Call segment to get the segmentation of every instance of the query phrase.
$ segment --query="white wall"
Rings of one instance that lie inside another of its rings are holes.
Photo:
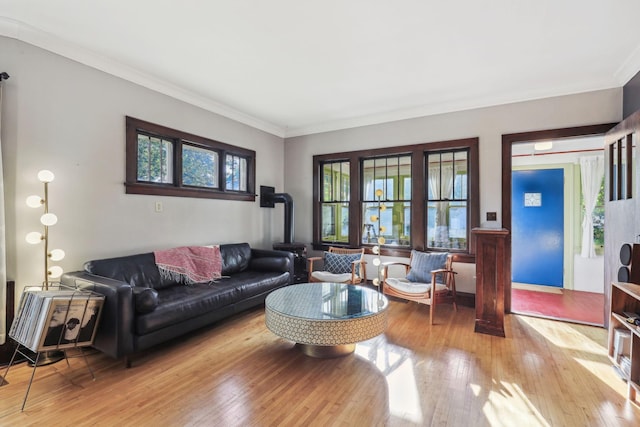
[[[501,139],[503,134],[578,126],[620,121],[622,117],[622,88],[599,91],[444,114],[399,121],[344,130],[285,139],[285,156],[287,167],[285,174],[285,191],[291,194],[296,204],[296,241],[312,243],[312,155],[320,154],[431,142],[479,136],[480,166],[480,214],[482,223],[488,211],[497,212],[501,224]],[[465,292],[476,290],[472,277],[459,277],[464,284]],[[472,270],[467,270],[466,275],[473,274]]]
[[[67,258],[59,263],[66,271],[81,269],[84,262],[91,259],[125,255],[180,245],[243,242],[248,242],[255,247],[266,248],[283,239],[283,215],[282,204],[273,209],[259,208],[259,201],[248,202],[125,194],[125,115],[130,116],[256,151],[256,186],[268,185],[284,191],[284,141],[280,138],[190,105],[16,40],[0,37],[1,68],[12,76],[6,81],[2,133],[7,224],[8,280],[16,280],[18,296],[22,286],[41,283],[43,279],[43,245],[28,245],[23,238],[28,231],[42,231],[38,221],[43,210],[28,208],[23,201],[31,194],[43,195],[43,186],[35,176],[40,169],[51,169],[57,177],[49,186],[50,211],[58,215],[59,223],[50,228],[50,245],[66,250]],[[165,210],[159,214],[154,211],[155,201],[161,201]]]

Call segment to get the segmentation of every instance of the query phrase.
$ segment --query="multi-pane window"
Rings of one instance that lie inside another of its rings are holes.
[[[470,229],[479,226],[478,138],[465,139],[314,156],[314,182],[313,241],[315,249],[322,249],[331,244],[351,247],[380,245],[387,254],[405,254],[408,249],[460,252],[469,252],[473,245]]]
[[[255,151],[249,150],[135,119],[127,116],[127,170],[126,193],[229,199],[255,201]]]
[[[609,145],[609,200],[611,201],[628,199],[632,198],[633,190],[635,163],[634,150],[635,134],[628,134]]]
[[[411,155],[398,155],[368,159],[362,160],[362,209],[363,225],[362,244],[370,244],[376,243],[382,245],[409,246],[411,233]]]
[[[468,157],[467,150],[428,153],[426,157],[427,187],[427,247],[441,249],[458,249],[467,250],[467,222],[468,200]]]
[[[320,222],[321,240],[328,243],[349,243],[349,212],[350,190],[350,163],[343,161],[332,161],[330,162],[323,162],[321,168],[322,172],[322,186],[320,216],[321,218]]]

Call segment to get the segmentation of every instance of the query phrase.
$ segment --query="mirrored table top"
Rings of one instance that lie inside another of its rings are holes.
[[[357,285],[334,283],[304,283],[277,289],[268,295],[265,302],[267,309],[288,316],[314,320],[347,320],[375,315],[385,310],[389,304],[387,298],[376,290]]]

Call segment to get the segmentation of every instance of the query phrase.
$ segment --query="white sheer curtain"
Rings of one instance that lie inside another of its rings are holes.
[[[2,144],[1,140],[2,130],[2,92],[4,83],[1,77],[0,79],[0,344],[4,344],[6,340],[6,332],[9,325],[5,325],[6,313],[6,256],[5,233],[5,220],[4,197],[4,190],[2,152]]]
[[[582,224],[582,241],[581,256],[584,258],[591,258],[595,257],[595,250],[593,240],[593,213],[604,174],[604,160],[603,156],[580,157],[581,179],[582,193],[585,205],[585,212]]]

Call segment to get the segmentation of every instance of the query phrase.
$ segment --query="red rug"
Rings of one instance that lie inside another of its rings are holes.
[[[565,290],[564,289],[559,293],[542,292],[519,289],[512,289],[512,312],[516,313],[586,324],[600,326],[604,325],[604,295],[599,293]]]

